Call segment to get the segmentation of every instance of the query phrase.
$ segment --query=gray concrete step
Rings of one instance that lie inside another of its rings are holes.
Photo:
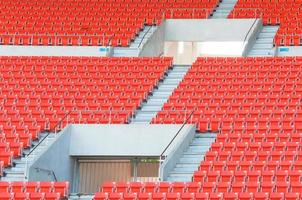
[[[92,200],[94,197],[94,195],[92,194],[70,194],[68,199],[71,200]]]
[[[273,42],[277,31],[278,31],[279,26],[264,26],[258,36],[252,48],[248,54],[248,56],[254,57],[265,56],[269,57],[274,55],[275,54]]]
[[[135,39],[133,42],[131,42],[129,47],[114,47],[113,50],[113,56],[116,57],[135,57],[139,56],[139,54],[140,50],[152,35],[156,30],[158,28],[155,26],[145,26],[144,28]]]
[[[269,49],[273,48],[273,44],[271,43],[266,43],[265,44],[263,43],[258,44],[260,43],[254,43],[256,44],[252,47],[255,49]]]
[[[209,133],[201,134],[197,133],[185,152],[184,151],[182,155],[175,166],[175,167],[169,174],[167,181],[190,181],[192,178],[194,171],[198,170],[200,163],[204,158],[205,153],[207,152],[211,145],[215,140],[217,134]]]

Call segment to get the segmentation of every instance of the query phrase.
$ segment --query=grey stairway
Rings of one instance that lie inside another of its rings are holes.
[[[84,194],[70,194],[68,199],[71,200],[92,200],[94,197],[94,195]]]
[[[274,43],[274,38],[279,28],[279,26],[263,26],[263,27],[256,39],[255,44],[253,45],[251,50],[249,51],[247,56],[249,57],[270,56],[274,56],[275,54],[274,46],[273,41]]]
[[[158,28],[155,26],[145,26],[144,28],[134,40],[134,41],[131,42],[129,47],[114,47],[113,52],[113,56],[116,57],[135,57],[139,56],[140,50],[156,30]]]
[[[216,8],[212,16],[210,17],[213,19],[226,19],[230,13],[233,9],[237,2],[237,0],[222,0],[218,6]]]
[[[22,181],[27,180],[26,174],[27,172],[27,168],[32,164],[34,160],[42,154],[48,147],[50,145],[55,141],[57,137],[56,137],[54,133],[46,134],[48,133],[42,133],[39,135],[39,139],[38,141],[34,141],[32,147],[29,149],[23,151],[23,156],[20,158],[13,159],[14,166],[10,168],[5,168],[4,171],[5,176],[1,177],[0,181]]]
[[[155,117],[157,113],[161,110],[163,106],[167,101],[169,97],[177,87],[184,77],[188,70],[189,70],[190,66],[186,65],[176,65],[172,67],[174,68],[168,70],[167,74],[163,80],[159,83],[158,87],[154,89],[153,93],[148,97],[147,101],[142,104],[141,108],[137,110],[134,118],[132,119],[131,123],[150,123],[153,117]]]
[[[177,181],[184,182],[188,182],[192,181],[192,179],[194,171],[198,170],[201,161],[203,160],[206,153],[209,149],[216,138],[216,134],[214,133],[196,133],[194,138],[188,148],[183,154],[182,156],[177,163],[173,171],[170,172],[168,177],[166,181],[177,182]]]

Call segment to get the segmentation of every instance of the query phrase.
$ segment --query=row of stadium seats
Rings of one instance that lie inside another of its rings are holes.
[[[211,59],[199,59],[192,67],[164,106],[163,111],[159,112],[153,123],[182,123],[190,110],[193,112],[190,122],[198,124],[198,129],[203,132],[208,130],[217,131],[221,130],[227,132],[242,131],[246,133],[252,133],[261,131],[266,132],[270,131],[277,132],[283,131],[296,133],[301,130],[301,98],[302,92],[299,88],[302,71],[301,65],[295,65],[301,61],[294,58],[289,58],[279,61],[279,63],[269,61],[265,64],[266,58],[259,59],[255,59],[254,63],[259,63],[264,70],[256,70],[247,71],[245,70],[254,64],[234,58],[233,61],[220,59],[215,60]],[[209,75],[209,71],[216,71],[222,68],[225,72],[216,73],[212,76]],[[223,84],[219,83],[219,78],[224,79]],[[275,69],[270,71],[270,65]],[[232,65],[235,61],[237,65]],[[247,81],[250,76],[251,81]],[[267,80],[269,76],[272,80]],[[205,84],[200,86],[200,82]],[[175,113],[170,111],[175,109]],[[216,92],[221,90],[221,93]],[[284,74],[282,72],[286,70]]]
[[[63,198],[60,198],[60,193],[19,193],[21,192],[13,193],[7,193],[1,192],[0,195],[1,200],[59,200]]]
[[[17,0],[13,2],[5,2],[0,5],[2,12],[0,19],[2,23],[0,27],[0,44],[7,45],[71,45],[76,46],[80,45],[89,46],[100,46],[104,45],[119,46],[129,46],[130,43],[145,25],[149,25],[160,24],[163,18],[208,18],[218,3],[218,0],[204,0],[200,1],[194,0],[178,0],[172,1],[168,0],[160,1],[133,0],[126,3],[122,0],[112,2],[112,1],[101,0],[93,1],[71,1],[63,2],[58,0],[49,2],[45,0],[41,1],[25,1]]]
[[[114,2],[110,2],[102,0],[85,2],[72,2],[74,1],[65,2],[55,1],[50,3],[46,1],[36,2],[22,1],[18,0],[13,3],[3,3],[0,7],[3,13],[0,17],[2,24],[0,27],[0,44],[5,45],[45,45],[100,46],[104,45],[119,46],[129,46],[130,43],[145,25],[159,25],[164,18],[208,18],[218,4],[218,0],[207,0],[199,1],[195,0],[159,1],[150,1],[140,0],[130,1],[126,4],[121,0]],[[277,35],[274,41],[276,45],[302,45],[301,12],[301,2],[297,1],[279,1],[239,0],[236,4],[234,10],[230,13],[229,18],[262,18],[265,25],[280,25]]]
[[[69,183],[67,182],[0,182],[0,199],[20,199],[18,200],[25,199],[43,199],[47,200],[54,199],[60,199],[68,196],[69,192]]]
[[[32,140],[38,139],[39,132],[44,131],[54,131],[60,121],[68,115],[69,123],[127,123],[129,119],[147,96],[163,77],[165,73],[172,65],[172,58],[101,58],[63,57],[1,57],[0,62],[0,102],[1,106],[0,113],[0,160],[4,167],[12,166],[12,157],[17,157],[22,155],[22,149],[30,147]]]
[[[204,192],[194,193],[137,193],[139,194],[133,193],[127,194],[117,193],[113,193],[109,194],[100,192],[95,194],[94,200],[134,200],[138,199],[143,200],[149,200],[153,199],[160,200],[223,200],[221,199],[228,200],[269,200],[267,199],[274,200],[284,200],[282,199],[291,200],[296,200],[302,197],[299,193],[282,193],[276,192],[272,193],[258,192],[253,193],[249,192],[236,193],[232,192],[224,193],[208,193]]]
[[[265,192],[274,192],[270,190],[275,190],[278,192],[289,192],[289,188],[291,188],[293,192],[297,192],[301,191],[302,185],[301,181],[296,179],[290,182],[282,180],[274,181],[269,180],[260,182],[258,181],[258,177],[261,173],[259,171],[246,173],[243,175],[239,173],[235,173],[228,171],[224,171],[224,177],[221,172],[221,177],[222,181],[217,181],[216,174],[209,174],[212,172],[203,173],[204,176],[212,182],[207,183],[203,182],[147,182],[143,183],[139,182],[104,182],[100,189],[100,192],[112,194],[113,193],[117,194],[120,193],[189,193],[210,192],[214,192],[215,188],[221,192],[229,192],[232,186],[237,186],[232,188],[233,192],[260,192],[261,186],[264,186]],[[246,174],[250,174],[250,180],[245,180]],[[262,172],[262,174],[267,176],[274,176],[268,173]],[[228,181],[232,179],[236,179],[233,181]],[[206,189],[210,189],[209,191],[205,191]],[[254,189],[254,191],[249,190]]]
[[[195,195],[203,192],[204,198],[194,197],[196,199],[226,199],[231,197],[223,196],[227,193],[233,194],[231,199],[298,199],[302,188],[301,155],[301,113],[301,99],[302,91],[298,89],[301,81],[302,71],[300,57],[275,58],[265,58],[199,58],[193,65],[177,88],[164,106],[162,111],[153,119],[153,123],[184,123],[192,111],[192,116],[188,123],[197,124],[200,132],[217,131],[217,138],[201,162],[198,170],[194,172],[193,181],[200,185],[197,190],[193,191]],[[171,199],[179,199],[188,190],[174,191],[171,185],[169,190],[160,192],[179,194]],[[170,199],[168,196],[162,198]],[[101,191],[108,192],[110,197],[110,191]],[[256,194],[260,196],[256,198]]]
[[[157,199],[163,200],[164,199],[170,200],[181,199],[234,199],[275,199],[283,199],[285,193],[289,199],[295,199],[299,197],[299,192],[301,191],[302,185],[300,182],[273,182],[269,181],[261,183],[256,181],[245,182],[239,181],[237,182],[210,182],[206,183],[200,182],[161,182],[157,183],[147,182],[146,183],[136,182],[126,183],[128,182],[105,182],[100,189],[100,192],[96,193],[94,198],[95,200],[114,199]]]

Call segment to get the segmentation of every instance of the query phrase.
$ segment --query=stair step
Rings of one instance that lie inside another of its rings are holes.
[[[213,140],[199,139],[197,140],[195,140],[189,145],[194,146],[210,146],[213,142]]]
[[[168,79],[170,80],[165,80],[165,84],[170,85],[177,85],[183,80],[181,79]]]
[[[178,166],[175,167],[173,172],[171,173],[175,172],[179,172],[177,173],[182,172],[193,172],[197,170],[198,168],[198,164],[197,166],[191,167],[176,167]]]
[[[177,163],[176,166],[176,168],[196,168],[197,166],[197,169],[199,165],[196,165],[196,163]]]
[[[216,138],[217,136],[217,134],[215,133],[197,133],[199,134],[195,134],[195,138]]]
[[[198,158],[194,159],[190,158],[180,158],[179,161],[180,163],[185,164],[200,164],[200,163],[203,159],[204,157],[200,155],[199,154],[200,158],[196,159]]]
[[[25,168],[21,168],[11,167],[13,168],[6,169],[4,170],[6,174],[10,174],[14,173],[15,175],[15,173],[24,174]]]
[[[249,54],[250,55],[264,55],[262,56],[272,55],[271,51],[269,50],[262,50],[254,49],[250,51]]]
[[[146,119],[144,120],[135,120],[131,121],[131,123],[136,124],[150,124],[149,119],[148,120]]]
[[[271,31],[277,32],[279,28],[279,26],[263,26],[263,27],[262,31],[265,32],[273,32]]]
[[[267,44],[263,44],[262,42],[262,44],[256,43],[253,47],[253,49],[272,49],[273,48],[273,44],[271,43]]]
[[[73,194],[71,195],[70,195],[68,199],[71,200],[92,200],[94,197],[94,195],[86,195],[82,194],[76,195],[77,194]]]
[[[220,13],[216,13],[218,14],[213,14],[213,18],[212,16],[213,19],[221,18],[225,18],[229,15],[228,14]]]
[[[157,112],[161,110],[161,106],[148,106],[144,107],[140,110],[143,111],[148,111]]]
[[[274,39],[272,38],[258,38],[255,43],[258,44],[272,44]]]
[[[275,34],[276,33],[272,33],[268,32],[270,33],[264,32],[260,32],[259,36],[257,37],[260,38],[274,38]]]
[[[220,4],[218,8],[221,9],[228,10],[229,11],[233,9],[234,8],[234,4],[232,3],[224,3]]]
[[[168,175],[171,176],[183,176],[192,175],[192,172],[181,172],[173,171]]]
[[[192,181],[192,177],[188,176],[186,177],[169,177],[168,176],[167,181],[172,182],[191,182]]]
[[[198,147],[194,146],[190,146],[187,152],[185,152],[185,154],[196,153],[202,154],[207,152],[208,148],[207,146],[200,146],[202,147],[196,146]]]

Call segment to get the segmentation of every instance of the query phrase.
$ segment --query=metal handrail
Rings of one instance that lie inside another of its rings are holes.
[[[29,174],[28,169],[29,171],[28,164],[28,157],[33,153],[36,148],[40,146],[45,139],[51,134],[52,134],[54,133],[48,132],[46,136],[43,139],[39,141],[37,145],[35,145],[33,149],[31,149],[29,153],[25,156],[26,161],[24,175],[25,179],[29,178],[28,177],[28,172]],[[65,120],[67,116],[70,116],[68,115],[72,112],[70,111],[67,113],[66,113],[64,117],[56,124],[55,129],[61,124],[63,120]]]
[[[181,127],[177,132],[169,143],[161,154],[160,157],[161,160],[164,160],[165,158],[164,154],[173,142],[175,139],[179,134],[184,127],[188,122],[191,117],[195,111],[196,110],[192,110],[192,111],[185,121],[182,125]]]
[[[62,124],[63,120],[64,120],[69,116],[72,111],[71,109],[70,111],[66,113],[62,119],[56,124],[54,128],[55,130],[56,131],[58,127]]]
[[[52,170],[42,168],[38,167],[33,168],[38,171],[44,171],[52,174],[53,177],[55,182],[57,182],[57,178],[55,172]]]
[[[26,156],[26,157],[30,156],[35,149],[51,134],[51,132],[48,132],[46,136],[41,140],[39,141],[37,145],[34,145],[36,146],[32,149],[30,151]],[[56,127],[60,125],[63,120],[67,118],[66,117],[72,112],[70,110],[69,112],[65,114],[65,115],[55,126],[55,130],[56,128]]]
[[[250,27],[246,35],[245,34],[244,42],[244,44],[250,32],[254,26],[257,20],[258,19],[254,19],[254,21],[252,25],[251,27],[250,25]]]
[[[147,30],[149,31],[146,31],[141,40],[138,46],[139,49],[141,45],[147,34],[148,32],[149,34],[149,32],[152,28],[154,26],[152,26]]]

